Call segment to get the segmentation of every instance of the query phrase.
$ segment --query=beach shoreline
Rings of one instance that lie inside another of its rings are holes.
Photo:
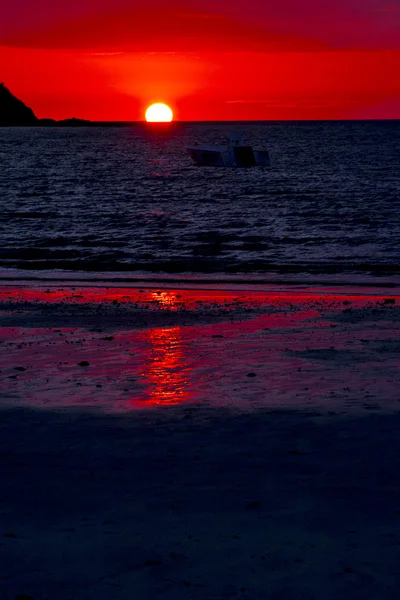
[[[318,598],[395,599],[398,595],[400,451],[399,359],[400,299],[393,291],[371,290],[266,290],[197,290],[109,287],[50,286],[46,285],[3,286],[0,291],[1,408],[0,585],[5,600],[19,598],[97,600],[143,598],[211,600],[314,600]]]
[[[268,407],[308,407],[338,410],[360,409],[375,403],[381,409],[397,410],[397,399],[399,345],[396,338],[400,327],[399,295],[394,290],[368,289],[338,290],[334,288],[300,288],[294,289],[270,288],[263,291],[228,289],[187,289],[58,286],[28,285],[0,287],[0,297],[3,404],[29,406],[96,406],[101,410],[130,410],[151,405],[197,402],[246,410]]]

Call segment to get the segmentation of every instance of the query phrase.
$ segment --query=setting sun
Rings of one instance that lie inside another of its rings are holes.
[[[165,104],[161,103],[155,103],[147,108],[145,116],[147,122],[158,123],[167,122],[171,122],[173,118],[173,113],[170,107]]]

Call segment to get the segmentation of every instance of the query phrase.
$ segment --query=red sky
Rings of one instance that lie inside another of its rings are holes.
[[[180,120],[234,119],[297,119],[400,118],[400,0],[210,0],[128,0],[70,0],[58,6],[53,0],[14,0],[2,9],[0,25],[0,79],[41,117],[63,118],[73,116],[98,120],[141,120],[147,105],[158,100],[169,103]]]

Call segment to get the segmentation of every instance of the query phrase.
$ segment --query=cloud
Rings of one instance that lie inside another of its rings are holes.
[[[94,49],[98,51],[206,51],[221,50],[298,51],[317,51],[325,48],[344,49],[400,49],[400,0],[280,0],[276,2],[261,0],[247,0],[243,2],[228,0],[130,0],[69,0],[65,2],[50,0],[13,0],[2,7],[0,25],[0,43],[16,47]]]
[[[11,30],[3,35],[0,41],[3,45],[18,47],[89,50],[96,52],[159,52],[262,51],[266,52],[299,51],[323,51],[327,46],[309,37],[296,33],[285,33],[281,28],[273,29],[266,24],[260,25],[247,19],[245,15],[240,17],[214,11],[202,10],[186,5],[167,3],[155,0],[144,7],[130,8],[118,8],[103,10],[94,14],[66,18],[53,23],[37,24],[31,28],[27,27],[22,31]]]

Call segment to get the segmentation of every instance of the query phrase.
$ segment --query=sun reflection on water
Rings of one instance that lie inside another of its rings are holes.
[[[148,387],[146,397],[142,400],[147,404],[162,405],[176,405],[188,401],[190,396],[188,385],[189,368],[186,360],[180,327],[170,327],[172,328],[151,329],[143,331],[142,338],[146,343],[145,358],[145,365],[140,375],[146,379]]]
[[[172,293],[168,290],[164,291],[160,291],[150,292],[150,296],[151,300],[159,305],[163,309],[167,309],[176,311],[180,306],[174,293]]]

